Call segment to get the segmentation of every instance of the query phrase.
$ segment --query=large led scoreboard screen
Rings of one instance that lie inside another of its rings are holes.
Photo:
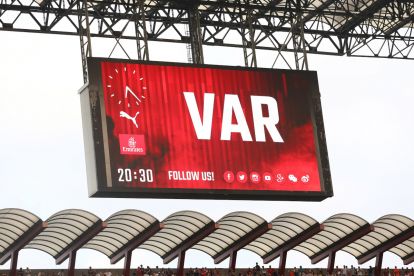
[[[89,195],[99,197],[205,198],[220,199],[295,200],[320,200],[333,195],[332,190],[316,72],[215,66],[97,59],[88,59],[89,82],[81,91],[81,99]]]

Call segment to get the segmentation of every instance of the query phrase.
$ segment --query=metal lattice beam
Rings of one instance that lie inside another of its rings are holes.
[[[371,17],[380,10],[386,5],[392,2],[394,0],[378,0],[373,2],[372,3],[372,4],[353,17],[340,27],[339,32],[345,34],[349,33],[352,30],[357,26],[366,20],[366,19]]]
[[[149,60],[149,42],[178,43],[188,45],[189,61],[202,64],[204,60],[203,46],[218,46],[242,49],[246,66],[260,66],[260,61],[257,57],[258,51],[268,51],[277,61],[286,63],[289,68],[305,69],[306,53],[317,54],[414,59],[414,5],[413,1],[389,0],[367,0],[349,1],[327,0],[201,0],[194,1],[160,0],[116,0],[112,1],[90,0],[86,2],[71,0],[49,0],[39,3],[29,0],[0,0],[0,30],[6,31],[40,33],[80,36],[83,58],[92,55],[94,40],[99,38],[101,43],[109,43],[109,53],[101,53],[93,52],[96,57],[109,57],[116,56],[118,51],[123,58]],[[86,76],[87,71],[86,64],[82,64]],[[274,62],[273,67],[279,67],[278,63]],[[131,43],[136,46],[130,48]]]

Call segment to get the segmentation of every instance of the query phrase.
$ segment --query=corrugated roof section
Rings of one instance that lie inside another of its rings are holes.
[[[309,239],[294,248],[296,250],[310,257],[317,255],[329,246],[330,246],[345,238],[362,227],[367,225],[369,223],[358,216],[352,214],[344,213],[340,213],[342,214],[337,214],[330,217],[323,222],[323,230]]]
[[[0,256],[8,250],[11,245],[20,237],[28,231],[37,223],[41,221],[41,219],[35,215],[30,212],[21,209],[11,208],[5,209],[0,209]]]
[[[86,244],[82,247],[85,248],[96,250],[110,257],[146,230],[149,226],[158,221],[155,217],[145,212],[137,210],[122,210],[110,216],[106,221],[107,225],[104,230],[103,230]]]
[[[84,210],[74,209],[67,209],[59,212],[51,216],[47,221],[47,227],[24,248],[41,250],[56,258],[73,242],[83,234],[91,227],[100,220],[98,217],[91,213]]]
[[[209,217],[201,213],[192,211],[180,211],[169,216],[164,220],[162,222],[164,228],[142,244],[138,248],[146,249],[155,253],[162,257],[177,248],[181,244],[192,237],[196,233],[212,221]]]
[[[279,216],[272,220],[272,229],[267,232],[244,248],[247,249],[257,254],[262,257],[269,253],[273,250],[281,246],[288,241],[296,237],[311,227],[319,223],[314,219],[307,215],[300,213],[290,212],[292,213],[286,213]]]
[[[264,219],[257,215],[249,212],[234,212],[226,215],[217,222],[219,227],[218,229],[192,247],[193,248],[204,252],[213,257],[214,257],[233,244],[256,229],[260,225],[266,222]]]
[[[381,246],[384,243],[402,233],[414,227],[414,221],[407,217],[401,215],[395,214],[389,214],[391,215],[386,215],[380,218],[373,223],[374,231],[373,231],[349,245],[343,248],[342,250],[349,253],[355,257],[358,258],[369,251]]]

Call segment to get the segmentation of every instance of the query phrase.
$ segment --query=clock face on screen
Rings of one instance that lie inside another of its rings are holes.
[[[145,103],[147,92],[147,88],[145,84],[144,77],[138,73],[135,69],[128,70],[126,66],[119,68],[114,68],[112,72],[108,72],[106,82],[106,90],[109,95],[109,100],[112,105],[118,105],[122,109],[120,112],[120,117],[131,121],[136,128],[140,128],[136,121],[140,113],[140,109]],[[125,77],[129,80],[125,82],[122,81]],[[121,83],[123,84],[120,86],[115,84]]]

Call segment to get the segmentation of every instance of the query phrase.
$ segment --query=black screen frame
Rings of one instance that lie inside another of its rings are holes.
[[[182,199],[220,199],[243,200],[257,200],[304,201],[320,201],[333,196],[332,184],[322,111],[317,75],[316,71],[296,71],[299,73],[314,79],[315,86],[310,89],[310,94],[306,93],[308,100],[314,132],[316,151],[321,187],[321,192],[298,191],[256,190],[187,189],[177,188],[138,188],[108,187],[108,182],[112,182],[108,140],[102,82],[101,62],[119,62],[137,64],[164,65],[171,66],[185,66],[199,68],[213,68],[250,71],[274,71],[287,72],[293,70],[288,70],[261,68],[251,68],[232,66],[206,65],[199,65],[167,62],[145,61],[135,61],[118,59],[88,58],[88,83],[80,90],[86,161],[89,197],[123,198],[159,198]]]

